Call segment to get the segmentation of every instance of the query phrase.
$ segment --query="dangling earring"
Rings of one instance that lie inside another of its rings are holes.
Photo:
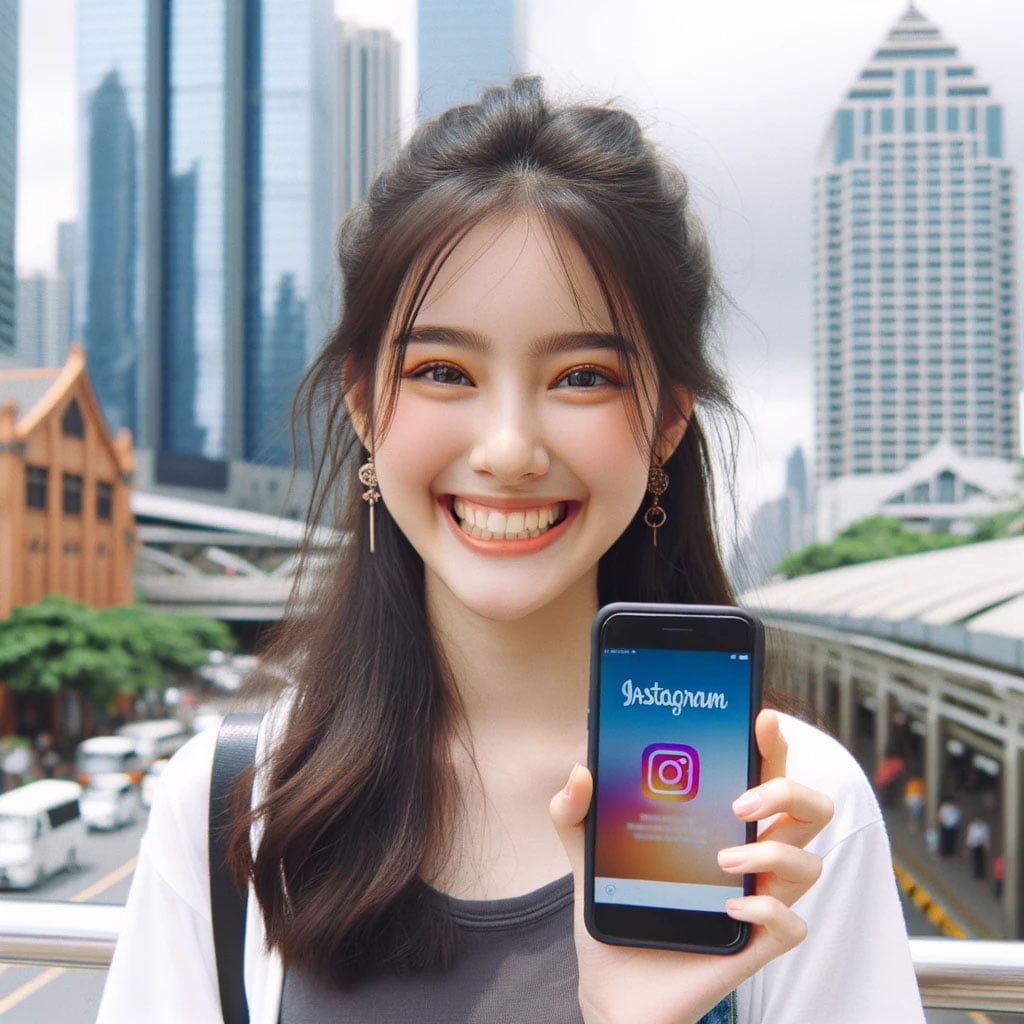
[[[659,503],[659,497],[665,493],[668,487],[668,477],[659,462],[654,461],[650,467],[647,489],[652,497],[652,502],[644,515],[644,522],[652,529],[652,546],[657,547],[657,531],[666,523],[667,515],[665,510]]]
[[[368,503],[369,509],[369,543],[371,554],[375,551],[374,514],[374,507],[381,497],[378,487],[378,481],[375,469],[374,458],[370,453],[368,460],[360,466],[358,473],[359,480],[368,489],[362,494],[362,499]]]

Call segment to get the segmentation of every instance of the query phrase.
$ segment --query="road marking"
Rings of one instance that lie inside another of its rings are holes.
[[[979,1011],[969,1011],[968,1015],[975,1024],[994,1024],[992,1018],[986,1013]]]
[[[0,1015],[5,1013],[58,977],[66,972],[67,968],[58,968],[54,967],[47,970],[19,988],[0,1001]]]
[[[0,1001],[0,1016],[29,997],[66,972],[68,968],[55,967],[46,970],[21,986]],[[136,867],[137,857],[131,859],[101,879],[69,898],[69,902],[87,902],[108,889],[132,873]],[[11,965],[0,966],[0,973],[6,971]]]
[[[106,876],[85,889],[69,898],[69,902],[87,902],[103,892],[132,873],[136,867],[137,857],[132,858]]]

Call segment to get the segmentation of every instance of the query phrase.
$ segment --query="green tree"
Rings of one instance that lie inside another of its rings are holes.
[[[231,632],[220,622],[199,616],[156,613],[141,606],[111,607],[96,610],[61,595],[50,595],[38,603],[14,608],[9,618],[0,622],[0,675],[14,690],[57,693],[66,685],[103,707],[119,694],[163,689],[169,678],[180,678],[205,662],[209,648],[233,648]]]
[[[829,569],[964,544],[973,541],[976,537],[942,533],[921,532],[906,529],[897,517],[872,516],[852,523],[829,542],[814,542],[787,556],[781,561],[776,571],[788,578],[792,578]]]

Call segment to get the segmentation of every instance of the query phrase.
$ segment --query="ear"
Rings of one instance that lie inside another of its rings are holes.
[[[654,455],[660,463],[664,463],[674,452],[684,436],[692,414],[695,401],[693,394],[687,388],[677,387],[672,389],[671,395],[660,415],[658,436],[654,445]]]
[[[351,379],[347,362],[343,376],[344,396],[346,408],[354,429],[364,448],[372,452],[372,446],[370,423],[365,382],[348,386],[347,381]]]

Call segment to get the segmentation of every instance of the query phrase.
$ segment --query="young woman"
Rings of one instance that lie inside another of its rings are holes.
[[[707,253],[679,172],[658,158],[632,118],[610,107],[551,107],[535,79],[520,79],[423,126],[340,230],[345,315],[307,377],[304,399],[312,435],[324,438],[311,522],[332,519],[347,538],[331,571],[303,576],[298,609],[265,661],[290,680],[263,727],[251,816],[238,819],[234,850],[240,874],[251,882],[244,971],[253,1021],[576,1022],[899,1022],[923,1021],[880,815],[868,782],[837,743],[794,718],[765,710],[756,722],[765,780],[733,805],[741,820],[764,822],[759,843],[720,852],[723,870],[758,874],[757,894],[730,902],[728,913],[755,926],[751,943],[738,955],[714,957],[601,945],[581,925],[582,825],[592,791],[585,761],[590,622],[600,605],[612,600],[732,603],[712,527],[704,414],[728,404],[726,385],[708,356],[706,329],[715,294]],[[205,850],[212,737],[200,736],[168,768],[143,846],[99,1019],[193,1021],[218,1020]],[[668,474],[656,547],[650,526],[652,468]]]

